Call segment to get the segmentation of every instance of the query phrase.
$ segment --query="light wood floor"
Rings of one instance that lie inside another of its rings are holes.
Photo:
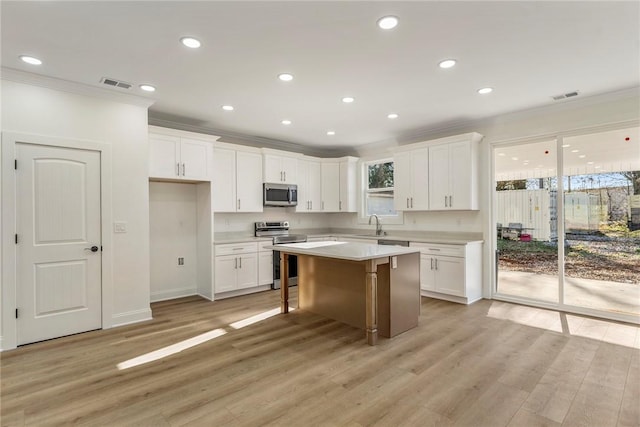
[[[279,292],[266,292],[212,303],[195,297],[153,304],[154,320],[136,325],[88,333],[35,344],[1,354],[1,425],[150,425],[254,426],[263,425],[298,426],[430,426],[466,425],[473,426],[638,426],[640,422],[640,364],[638,327],[486,300],[467,306],[423,298],[419,327],[375,347],[365,345],[364,332],[307,312],[295,311],[288,315],[278,315],[238,330],[228,325],[279,306]],[[155,361],[119,371],[119,363],[222,327],[227,334]]]

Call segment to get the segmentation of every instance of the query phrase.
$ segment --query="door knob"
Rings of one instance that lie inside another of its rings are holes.
[[[84,248],[84,250],[90,250],[92,252],[97,252],[99,248],[98,247],[98,246],[93,245],[95,246],[93,246],[89,248]]]

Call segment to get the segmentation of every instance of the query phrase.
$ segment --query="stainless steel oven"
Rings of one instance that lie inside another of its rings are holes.
[[[257,237],[272,236],[274,245],[290,243],[307,242],[307,236],[298,234],[289,234],[289,221],[277,221],[273,222],[255,222],[255,234]],[[280,251],[273,250],[273,280],[272,289],[279,289],[281,283],[280,258]],[[297,256],[289,255],[289,269],[288,273],[289,281],[289,286],[293,286],[297,285]]]

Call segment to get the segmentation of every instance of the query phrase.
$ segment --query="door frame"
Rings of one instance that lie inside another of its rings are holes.
[[[101,287],[102,329],[112,328],[113,297],[112,267],[113,263],[112,236],[110,226],[112,222],[111,214],[112,202],[112,166],[111,146],[104,142],[12,132],[2,132],[0,149],[2,186],[1,191],[1,229],[2,241],[0,247],[1,260],[0,267],[1,278],[0,331],[0,351],[17,348],[17,325],[15,314],[17,303],[16,290],[17,292],[16,273],[17,250],[14,238],[16,231],[16,210],[17,204],[15,164],[17,143],[96,151],[100,153],[101,205],[101,231],[102,249]]]
[[[489,244],[489,281],[490,299],[526,305],[576,314],[584,315],[635,324],[640,324],[640,318],[634,315],[617,313],[585,307],[564,304],[564,202],[561,196],[564,192],[562,179],[558,179],[557,198],[557,207],[558,259],[558,303],[498,293],[497,284],[497,236],[495,232],[496,217],[495,176],[495,152],[497,148],[538,142],[552,139],[556,141],[557,164],[556,169],[557,176],[563,177],[563,154],[561,149],[563,138],[640,126],[640,120],[632,120],[555,132],[526,137],[490,142],[487,152],[489,175],[488,185],[490,213],[485,217],[488,221],[485,225],[485,235]]]

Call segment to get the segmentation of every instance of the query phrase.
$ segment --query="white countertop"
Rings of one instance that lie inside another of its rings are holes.
[[[283,245],[267,246],[265,248],[293,254],[308,255],[356,261],[363,261],[378,258],[402,255],[413,253],[418,253],[421,251],[416,248],[360,243],[322,241],[320,242],[315,242],[295,243]]]

